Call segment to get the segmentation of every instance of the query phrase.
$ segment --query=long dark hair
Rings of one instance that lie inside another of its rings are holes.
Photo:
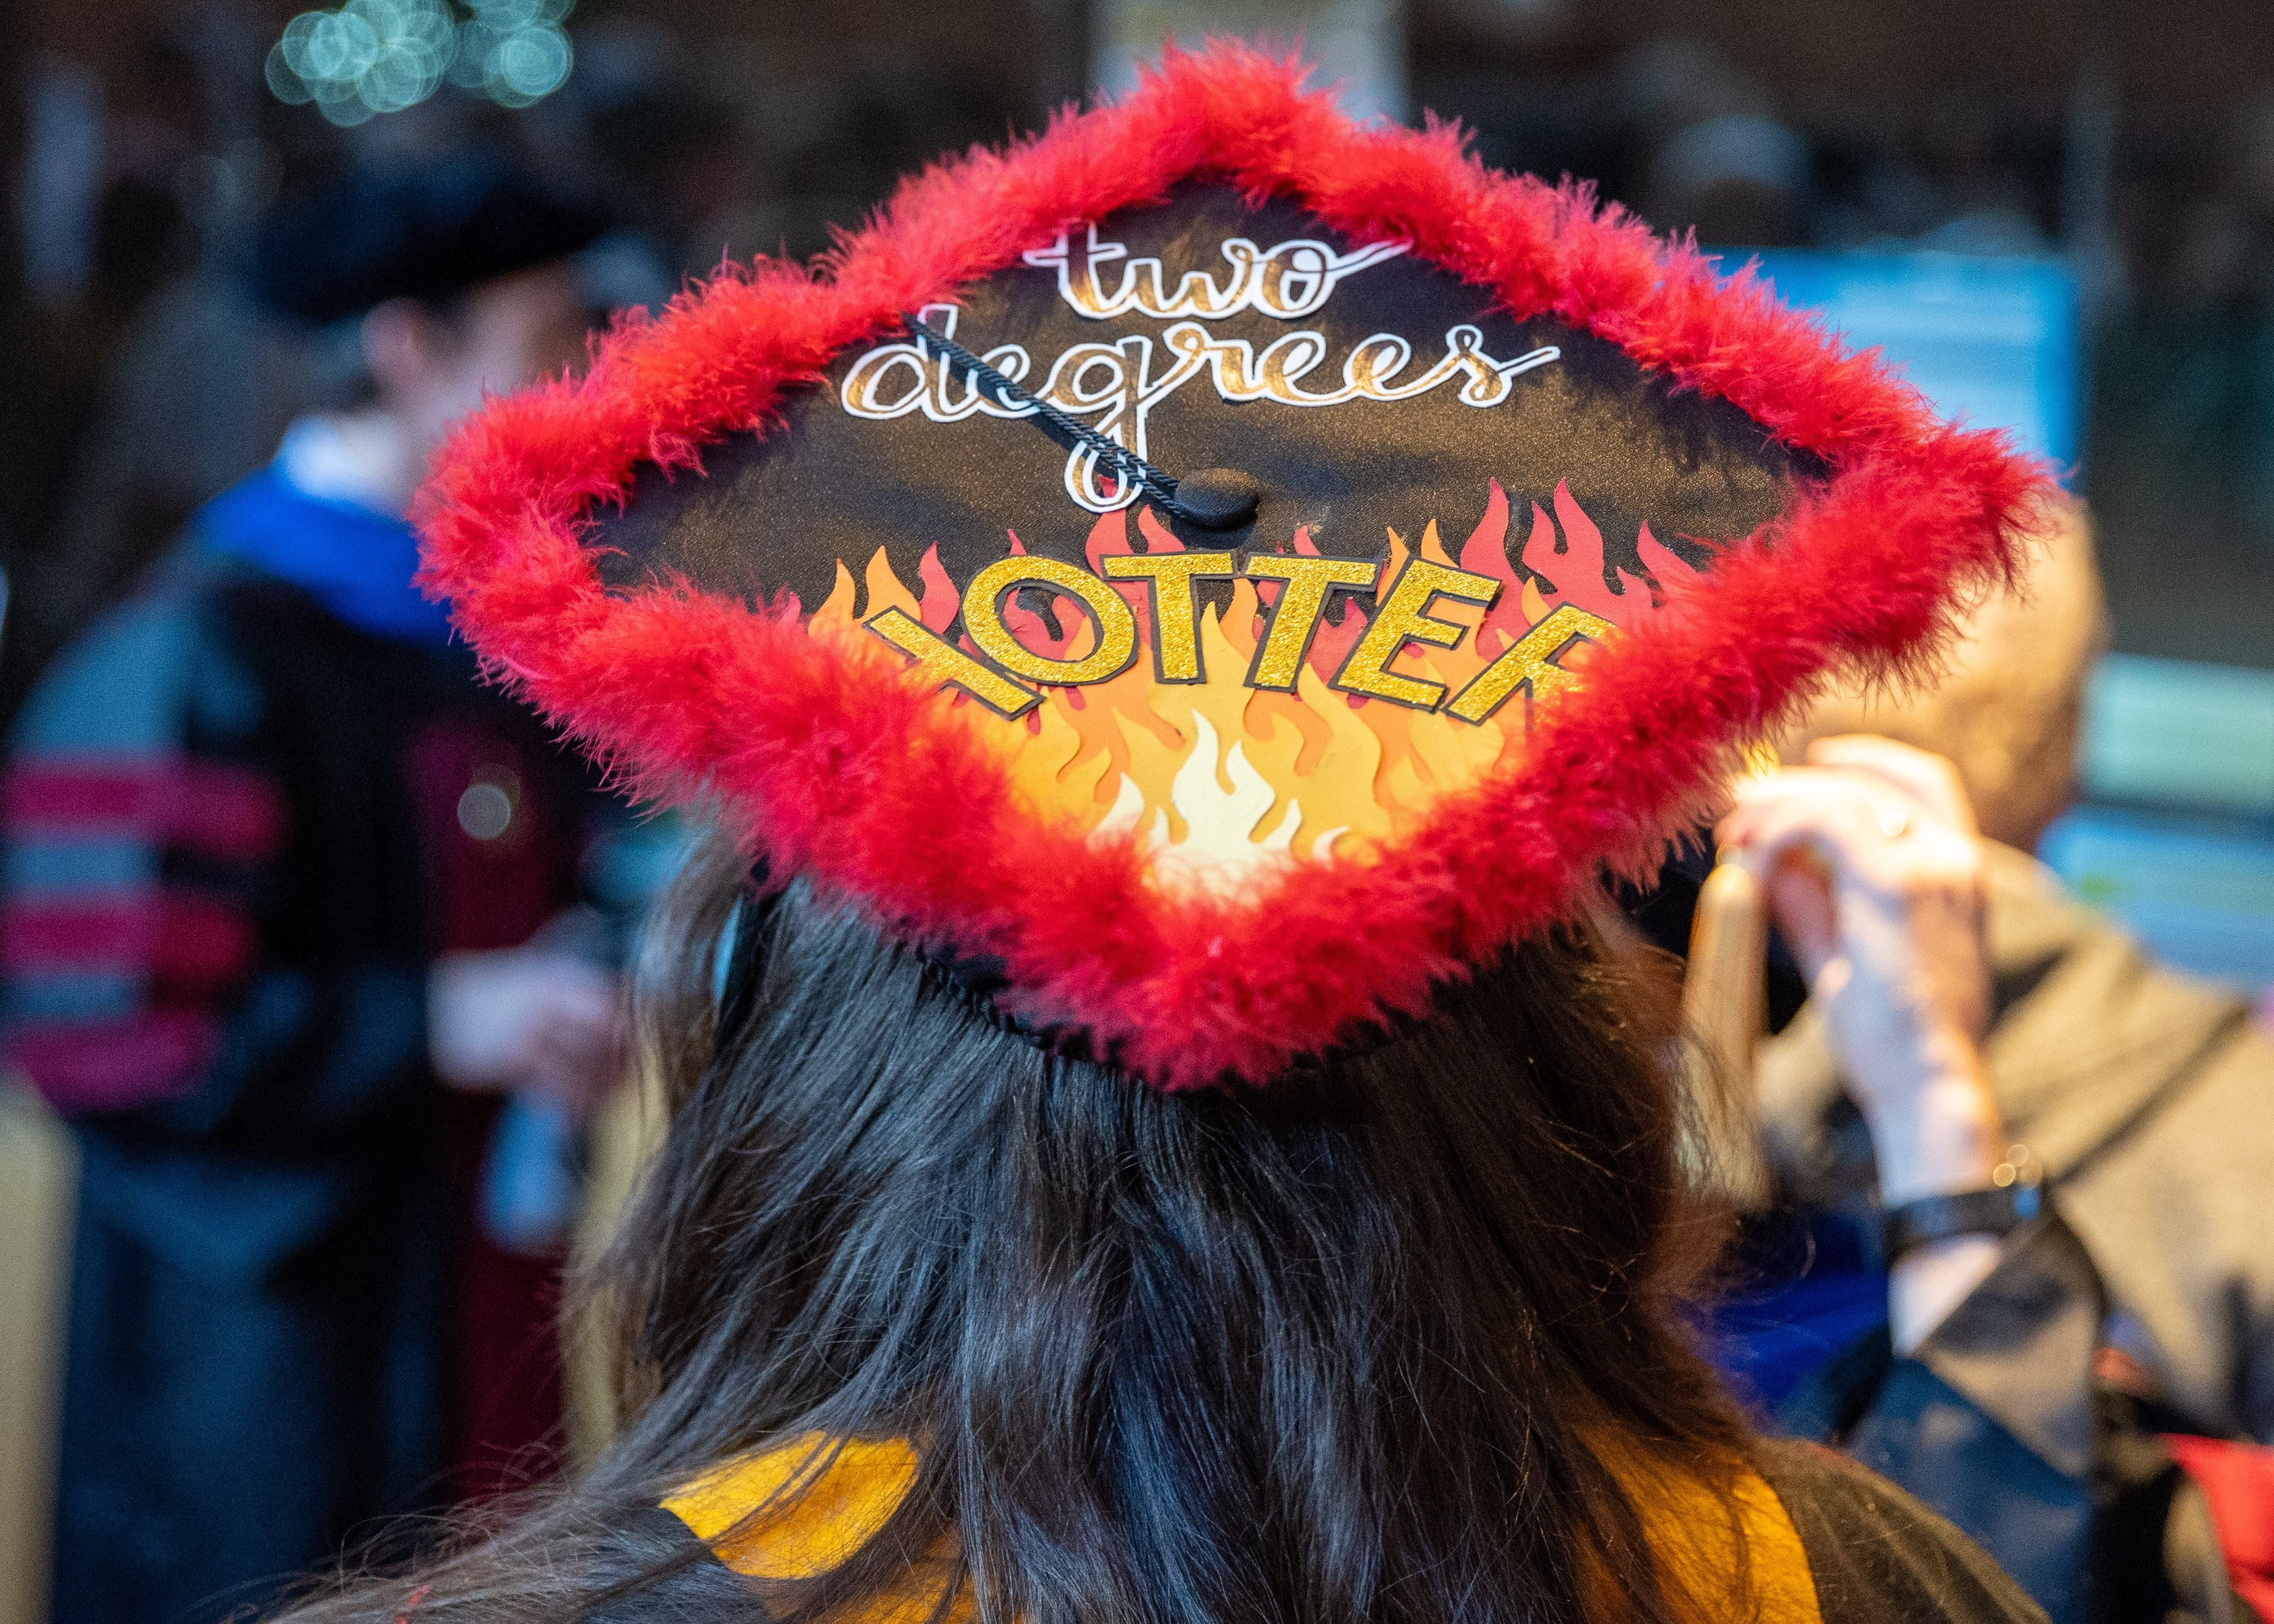
[[[1442,993],[1435,1016],[1333,1053],[1262,1088],[1165,1095],[1107,1066],[1044,1051],[952,974],[796,883],[760,899],[741,856],[722,842],[694,863],[650,930],[640,1024],[672,1109],[668,1132],[612,1246],[581,1282],[614,1329],[624,1428],[596,1467],[412,1574],[312,1598],[295,1620],[393,1620],[415,1594],[414,1621],[857,1617],[858,1603],[930,1560],[951,1587],[968,1579],[988,1624],[1266,1624],[1274,1620],[1672,1620],[1634,1510],[1600,1460],[1606,1442],[1673,1462],[1726,1492],[1749,1449],[1745,1431],[1675,1326],[1675,1297],[1701,1238],[1677,1171],[1668,1004],[1577,922],[1526,941]],[[731,1456],[813,1435],[911,1440],[922,1462],[915,1486],[879,1534],[832,1574],[763,1590],[710,1560],[656,1500]],[[744,945],[720,1037],[719,942],[735,909]]]

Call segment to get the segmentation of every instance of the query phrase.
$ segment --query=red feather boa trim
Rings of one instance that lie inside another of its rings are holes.
[[[1434,986],[1566,911],[1601,869],[1644,866],[1712,794],[1734,747],[1776,724],[1829,668],[1916,669],[1946,635],[1954,590],[2010,571],[2043,477],[1994,433],[1952,430],[1871,355],[1849,355],[1747,274],[1717,286],[1711,261],[1595,203],[1589,189],[1492,173],[1465,154],[1458,131],[1360,128],[1302,87],[1299,66],[1223,45],[1179,54],[1120,104],[1056,120],[1044,136],[928,169],[814,270],[761,260],[610,335],[587,375],[496,402],[453,436],[419,504],[429,590],[451,598],[458,624],[491,668],[651,795],[720,794],[775,864],[861,903],[906,940],[1001,957],[1014,987],[1004,1001],[1026,1019],[1080,1026],[1135,1072],[1169,1089],[1270,1076],[1388,1011],[1424,1012]],[[1196,172],[1288,196],[1357,241],[1401,237],[1522,318],[1547,312],[1616,343],[1636,361],[1741,408],[1784,443],[1822,457],[1833,477],[1794,511],[1727,550],[1702,586],[1675,596],[1542,720],[1522,762],[1434,805],[1422,828],[1366,863],[1304,864],[1239,900],[1163,895],[1132,841],[1090,843],[1028,812],[964,717],[907,680],[882,649],[855,648],[681,587],[607,595],[580,539],[591,504],[623,499],[640,460],[689,470],[705,441],[765,425],[786,384],[818,379],[832,357],[1069,227],[1151,202]]]

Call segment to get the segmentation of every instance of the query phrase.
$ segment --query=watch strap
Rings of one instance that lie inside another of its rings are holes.
[[[1958,1236],[1981,1234],[2005,1237],[2037,1216],[2043,1209],[2043,1190],[2037,1184],[2016,1181],[2007,1185],[1922,1198],[1888,1210],[1883,1220],[1883,1254],[1890,1265],[1916,1247]]]

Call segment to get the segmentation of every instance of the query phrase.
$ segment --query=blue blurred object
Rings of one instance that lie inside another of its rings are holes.
[[[2257,993],[2274,986],[2274,845],[2264,835],[2197,818],[2090,805],[2073,809],[2048,831],[2040,854],[2081,899],[2115,918],[2157,958],[2180,970]]]
[[[445,647],[453,636],[446,605],[429,600],[412,583],[418,568],[418,539],[408,523],[350,501],[318,498],[301,490],[274,463],[217,496],[201,510],[195,523],[204,546],[303,588],[348,624],[397,640]]]
[[[2086,695],[2081,769],[2086,793],[2096,801],[2165,807],[2237,820],[2274,820],[2274,672],[2187,661],[2112,653],[2098,662]]]
[[[2048,830],[2039,853],[2082,900],[2114,917],[2160,959],[2181,970],[2262,991],[2274,985],[2274,672],[2127,655],[2108,655],[2097,665],[2086,695],[2080,767],[2086,801]]]
[[[1853,1214],[1788,1209],[1752,1222],[1741,1249],[1739,1272],[1743,1283],[1712,1306],[1706,1335],[1708,1355],[1730,1380],[1731,1389],[1766,1423],[1804,1380],[1861,1335],[1887,1322],[1887,1276],[1877,1255],[1876,1239],[1864,1237]]]
[[[482,1184],[480,1221],[486,1237],[502,1250],[524,1255],[542,1254],[566,1245],[575,1224],[583,1187],[581,1135],[566,1109],[557,1101],[519,1093],[508,1099],[488,1144]]]
[[[1828,326],[1855,349],[1876,348],[1946,417],[1962,418],[1968,426],[2012,428],[2022,451],[2052,460],[2066,478],[2074,473],[2079,455],[2082,408],[2081,328],[2075,282],[2067,266],[2055,258],[1977,258],[1938,252],[1901,253],[1764,251],[1754,256],[1787,304],[1821,312]],[[1745,261],[1733,250],[1722,262],[1732,269]]]

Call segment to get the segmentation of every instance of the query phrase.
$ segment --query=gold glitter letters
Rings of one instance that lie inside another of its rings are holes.
[[[1532,713],[1556,695],[1577,685],[1579,677],[1556,664],[1575,641],[1602,643],[1615,631],[1610,623],[1568,603],[1555,609],[1464,688],[1447,708],[1449,713],[1472,724],[1482,724],[1519,688],[1528,688]]]
[[[1079,567],[1043,556],[1015,555],[999,560],[980,570],[966,587],[961,602],[962,621],[975,645],[1007,672],[1032,681],[1053,684],[1083,684],[1103,681],[1126,668],[1135,658],[1137,641],[1134,617],[1126,602],[1107,583]],[[1059,659],[1039,654],[1020,644],[1002,621],[1002,604],[1011,593],[1028,583],[1045,585],[1080,602],[1096,632],[1096,647],[1081,660]]]
[[[1436,709],[1447,693],[1443,683],[1391,673],[1387,667],[1410,640],[1448,650],[1458,644],[1469,629],[1465,625],[1434,618],[1427,612],[1439,596],[1480,605],[1490,605],[1502,585],[1494,578],[1416,558],[1409,559],[1367,629],[1333,679],[1330,687],[1426,710]]]
[[[1258,648],[1246,680],[1248,687],[1294,692],[1299,671],[1314,634],[1330,590],[1370,590],[1381,568],[1374,560],[1267,554],[1251,556],[1246,572],[1249,576],[1284,581],[1277,603],[1271,613],[1269,633]]]
[[[1038,703],[1040,695],[980,664],[897,607],[891,606],[865,622],[865,628],[895,648],[915,658],[922,678],[934,686],[953,685],[1006,718],[1017,718]]]
[[[1234,555],[1229,553],[1156,553],[1109,556],[1103,560],[1104,575],[1111,580],[1143,579],[1149,582],[1156,680],[1167,684],[1205,681],[1197,636],[1197,610],[1192,587],[1193,579],[1229,579],[1238,575]]]

